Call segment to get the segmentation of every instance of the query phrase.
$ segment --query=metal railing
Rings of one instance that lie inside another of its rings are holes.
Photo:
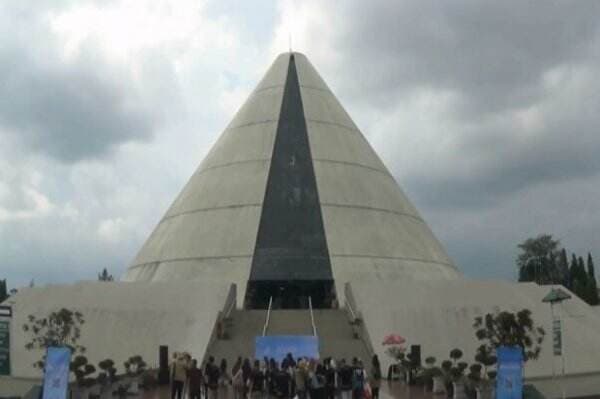
[[[237,306],[237,288],[236,284],[232,284],[223,310],[223,319],[229,318],[231,314],[231,313]]]
[[[309,302],[309,306],[311,322],[313,332],[313,336],[317,336],[317,331],[315,322],[314,317],[312,302],[312,298],[309,296],[308,300]]]
[[[361,340],[366,347],[368,352],[372,355],[376,353],[372,345],[368,330],[362,320],[362,315],[356,303],[351,287],[350,283],[346,283],[344,288],[345,298],[345,307],[351,319],[353,332],[354,332],[356,337]]]
[[[268,306],[266,318],[265,323],[263,329],[262,336],[266,336],[266,334],[268,327],[269,324],[271,311],[272,307],[273,297],[271,296],[269,300],[269,304]]]

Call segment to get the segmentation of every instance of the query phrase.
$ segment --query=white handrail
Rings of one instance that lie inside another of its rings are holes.
[[[270,318],[271,309],[272,307],[272,303],[273,297],[271,296],[269,300],[269,302],[266,319],[264,324],[262,336],[266,336],[266,334]]]
[[[345,287],[345,291],[346,301],[345,300],[346,307],[350,313],[350,314],[352,318],[352,322],[356,322],[359,318],[355,311],[355,304],[353,295],[350,289],[350,285],[347,283]]]
[[[357,319],[356,315],[353,309],[353,307],[350,301],[346,301],[346,305],[347,307],[350,312],[352,319],[352,321],[356,321]]]
[[[317,336],[317,331],[314,319],[313,309],[312,304],[312,299],[309,295],[308,301],[309,299],[309,305],[311,321],[313,333],[313,336]]]
[[[224,313],[224,318],[226,318],[230,317],[231,313],[236,306],[237,304],[237,293],[236,286],[234,283],[231,287],[228,298],[229,304],[229,306],[226,306],[226,309]]]

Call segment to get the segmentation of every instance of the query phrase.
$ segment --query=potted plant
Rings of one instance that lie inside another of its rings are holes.
[[[469,372],[466,376],[465,387],[465,393],[469,399],[476,399],[477,395],[477,389],[480,385],[482,378],[482,365],[477,363],[476,363],[469,366]]]
[[[144,390],[149,390],[157,386],[158,382],[157,375],[156,377],[156,372],[151,370],[145,370],[140,376],[140,388]]]
[[[496,365],[497,359],[490,346],[485,345],[481,345],[477,350],[475,357],[475,360],[482,365],[482,373],[481,378],[476,388],[477,398],[493,398],[496,372],[487,368]]]
[[[425,363],[427,366],[423,371],[423,377],[424,387],[426,391],[436,392],[438,393],[443,390],[443,380],[442,378],[443,374],[440,368],[435,366],[436,358],[432,356],[430,356],[425,359]]]
[[[452,397],[453,392],[452,379],[452,371],[453,365],[452,361],[448,360],[445,360],[441,363],[441,367],[444,386],[448,397]]]
[[[453,387],[452,392],[452,399],[466,399],[465,391],[464,376],[464,372],[468,366],[466,362],[462,362],[457,365],[452,367],[451,371],[452,387]]]
[[[406,373],[406,369],[404,367],[405,363],[406,365],[405,350],[407,350],[403,347],[398,345],[394,345],[387,348],[385,353],[393,359],[398,370],[399,377],[400,381],[405,380]]]
[[[98,368],[102,371],[98,374],[97,381],[100,386],[100,394],[101,394],[110,388],[113,383],[116,382],[116,373],[117,371],[114,365],[114,361],[111,359],[106,359],[98,362]]]
[[[136,356],[131,356],[128,360],[124,362],[124,366],[126,374],[130,378],[131,384],[129,390],[133,393],[138,393],[139,377],[146,369],[146,364],[142,357],[138,355],[134,355]]]
[[[461,350],[456,348],[450,351],[450,357],[453,361],[447,360],[442,363],[442,369],[444,376],[446,391],[449,397],[456,399],[461,399],[465,398],[464,389],[464,372],[469,365],[465,362],[457,362],[462,358],[463,354]]]
[[[87,399],[89,392],[89,388],[93,386],[95,382],[95,379],[88,377],[97,371],[92,364],[89,364],[87,358],[82,355],[77,355],[72,361],[70,365],[70,371],[75,375],[75,383],[72,389],[73,399]]]

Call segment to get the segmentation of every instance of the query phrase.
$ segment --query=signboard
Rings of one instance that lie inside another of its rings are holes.
[[[264,336],[260,337],[256,337],[255,344],[255,359],[273,358],[278,362],[282,361],[288,353],[292,354],[294,358],[304,357],[312,359],[319,359],[319,346],[318,337],[314,336]]]
[[[47,351],[46,357],[42,399],[67,399],[69,375],[69,368],[71,357],[71,352],[69,348],[63,347],[50,347]]]
[[[9,320],[0,320],[0,375],[10,375],[10,325]]]
[[[497,361],[496,394],[496,399],[522,399],[523,395],[523,352],[521,347],[508,347],[502,346],[496,349]]]
[[[554,319],[553,322],[553,352],[555,356],[561,356],[562,354],[562,341],[561,324],[561,320],[559,319]]]

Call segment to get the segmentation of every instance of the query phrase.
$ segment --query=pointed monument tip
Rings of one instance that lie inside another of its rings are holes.
[[[297,56],[301,56],[306,58],[306,55],[303,53],[296,51],[287,51],[279,54],[277,58],[282,57],[291,57],[292,55]]]

